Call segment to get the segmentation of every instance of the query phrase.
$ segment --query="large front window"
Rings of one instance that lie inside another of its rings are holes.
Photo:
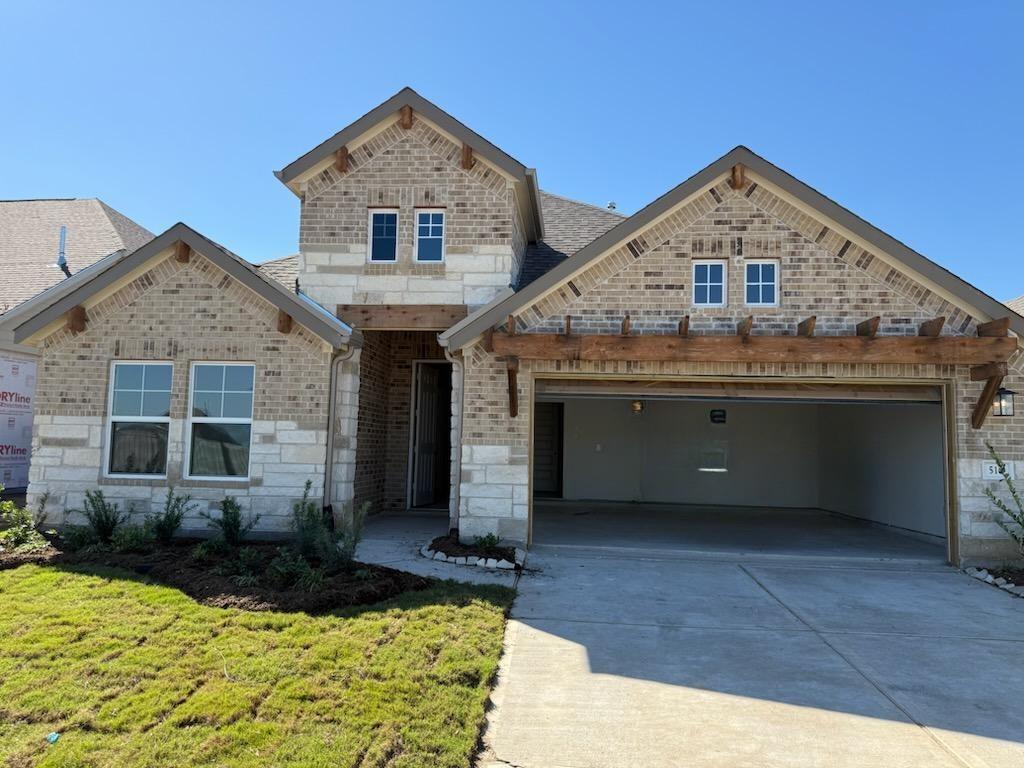
[[[194,363],[192,370],[189,429],[188,477],[221,479],[248,478],[254,391],[254,365],[249,363]]]
[[[112,372],[108,412],[110,416],[107,446],[107,475],[166,476],[171,391],[173,367],[171,363],[131,362],[114,362]]]

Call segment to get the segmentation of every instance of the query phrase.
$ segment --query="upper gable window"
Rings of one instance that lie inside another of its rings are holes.
[[[778,306],[778,287],[779,267],[776,261],[768,261],[748,261],[745,265],[745,293],[747,305],[768,306]]]
[[[722,260],[707,261],[694,261],[693,266],[693,305],[716,307],[726,306],[726,285],[725,281],[726,269],[726,262]]]
[[[417,210],[416,216],[415,260],[419,262],[441,262],[444,258],[444,244],[445,212],[441,210]]]
[[[379,262],[395,262],[397,257],[397,236],[398,210],[370,210],[369,228],[370,232],[369,255],[370,261]]]

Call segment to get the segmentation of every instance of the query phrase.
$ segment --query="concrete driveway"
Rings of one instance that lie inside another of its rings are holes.
[[[663,557],[624,550],[591,551],[540,547],[533,550],[528,566],[541,571],[521,578],[480,765],[526,768],[729,767],[808,766],[918,768],[1024,766],[1024,602],[942,566],[869,563],[834,566],[797,559],[725,560]]]

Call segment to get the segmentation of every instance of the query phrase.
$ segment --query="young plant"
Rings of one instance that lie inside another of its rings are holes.
[[[218,530],[218,536],[229,549],[237,549],[242,543],[247,535],[255,526],[259,519],[259,515],[250,515],[247,519],[243,519],[242,510],[236,499],[231,496],[226,496],[220,504],[221,517],[214,517],[207,512],[200,513],[208,522],[209,526]]]
[[[307,560],[292,548],[286,547],[280,547],[277,554],[267,567],[266,575],[271,584],[279,590],[298,589],[311,592],[319,589],[323,581],[324,573],[323,569],[311,567]]]
[[[334,537],[325,522],[322,510],[316,502],[310,499],[312,480],[306,480],[302,498],[293,505],[293,513],[292,526],[295,533],[295,547],[302,556],[308,559],[317,558],[322,558],[326,548],[331,546]]]
[[[163,509],[159,514],[147,516],[146,522],[157,542],[162,545],[167,545],[181,526],[185,516],[194,510],[196,505],[191,503],[191,496],[175,494],[173,486],[169,486],[167,492]]]
[[[483,536],[477,536],[474,541],[476,546],[482,549],[490,549],[498,547],[500,543],[499,537],[495,534],[489,533]]]
[[[118,526],[130,519],[134,508],[129,504],[126,513],[121,513],[117,504],[108,502],[101,490],[93,491],[86,490],[85,495],[85,501],[82,513],[85,517],[98,542],[102,544],[110,544],[114,533]]]
[[[37,552],[46,548],[49,544],[38,529],[41,519],[45,521],[45,517],[40,518],[38,513],[34,514],[28,509],[17,506],[12,500],[2,500],[0,504],[0,524],[6,527],[0,532],[0,550],[6,550],[16,552]],[[45,497],[41,502],[45,510]],[[0,485],[0,494],[4,486]]]
[[[357,507],[353,507],[350,513],[346,510],[336,531],[336,549],[339,553],[341,566],[345,570],[350,570],[354,562],[357,548],[362,538],[365,521],[371,508],[370,502],[365,502]]]
[[[223,562],[217,569],[217,573],[227,577],[236,585],[242,587],[253,587],[259,585],[263,562],[259,550],[252,548],[244,547],[239,549],[235,558]]]
[[[122,553],[148,553],[153,550],[154,534],[148,525],[129,524],[118,527],[114,532],[112,536],[111,544],[115,552]]]
[[[1004,514],[1010,521],[1000,518],[995,521],[1016,543],[1020,555],[1024,556],[1024,503],[1018,491],[1005,463],[989,442],[985,442],[990,455],[995,462],[999,473],[1014,504],[1015,510],[1001,498],[989,487],[985,487],[984,492],[992,504]]]

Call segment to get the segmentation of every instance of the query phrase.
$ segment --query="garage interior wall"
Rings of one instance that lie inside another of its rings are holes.
[[[944,538],[944,462],[942,417],[940,404],[877,404],[726,402],[646,399],[642,415],[633,414],[629,399],[564,399],[563,499],[824,509]],[[711,409],[725,410],[727,422],[717,425],[710,420]]]

